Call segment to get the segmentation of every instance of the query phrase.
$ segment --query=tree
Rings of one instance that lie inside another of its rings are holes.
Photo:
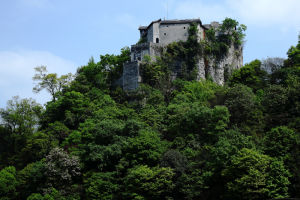
[[[228,89],[225,95],[225,101],[224,103],[230,112],[230,121],[232,125],[238,125],[241,131],[248,134],[251,133],[255,134],[262,131],[263,123],[263,117],[262,112],[259,106],[259,102],[256,97],[251,88],[240,84],[235,85],[235,86]]]
[[[54,123],[49,123],[49,127],[47,129],[47,134],[48,134],[55,137],[60,143],[69,135],[70,131],[63,123],[59,121],[55,121]]]
[[[125,190],[123,194],[126,199],[134,199],[138,200],[147,199],[165,199],[171,196],[175,185],[172,181],[174,174],[173,170],[170,168],[161,168],[157,167],[151,168],[146,165],[141,165],[128,170],[128,173],[124,181]]]
[[[0,116],[4,125],[10,129],[12,133],[20,134],[24,134],[33,133],[33,132],[38,126],[38,122],[39,122],[42,111],[42,106],[32,99],[21,99],[17,96],[16,96],[12,98],[14,99],[8,101],[6,109],[0,109]]]
[[[79,125],[80,122],[82,122],[90,116],[94,110],[93,104],[91,103],[90,99],[83,94],[79,92],[73,91],[69,91],[71,92],[67,92],[56,101],[48,102],[46,106],[46,111],[43,116],[42,123],[43,127],[49,127],[47,126],[53,127],[52,123],[56,123],[58,121],[63,122],[66,127],[72,129],[76,129]],[[55,124],[58,125],[60,124]]]
[[[267,123],[269,128],[276,126],[287,124],[288,121],[290,121],[289,115],[290,113],[288,108],[290,106],[288,102],[289,100],[289,90],[286,88],[280,85],[269,85],[268,87],[264,89],[261,99],[261,103],[263,107],[263,111],[265,112],[266,116]]]
[[[222,176],[227,180],[226,189],[227,187],[226,199],[250,200],[254,200],[276,198],[284,198],[288,197],[288,187],[290,183],[288,179],[290,173],[285,168],[283,162],[272,158],[266,155],[262,154],[255,150],[251,149],[244,148],[231,158],[230,162],[222,172]]]
[[[54,139],[49,135],[42,132],[36,132],[29,136],[26,140],[24,147],[21,149],[19,157],[20,161],[24,164],[25,164],[37,161],[43,158],[49,153],[51,149],[58,145],[58,141]]]
[[[112,169],[117,163],[122,156],[122,149],[125,142],[125,137],[121,135],[124,128],[124,122],[120,120],[115,119],[111,116],[114,119],[91,120],[87,120],[81,125],[80,129],[82,137],[81,140],[81,144],[79,145],[80,151],[80,155],[84,163],[86,168],[90,169],[97,168],[101,170],[108,169]]]
[[[70,156],[60,148],[55,148],[50,151],[50,152],[46,157],[45,164],[45,168],[46,184],[48,188],[54,187],[64,194],[71,194],[72,192],[72,186],[80,176],[81,174],[80,169],[81,171],[79,160],[79,158],[75,156]]]
[[[220,86],[219,86],[215,83],[211,81],[205,80],[207,81],[204,80],[200,81],[196,81],[184,82],[183,88],[181,88],[181,91],[174,91],[174,93],[175,97],[172,99],[171,103],[177,104],[182,103],[185,101],[190,103],[197,102],[203,105],[209,105],[209,101],[215,98],[215,94],[218,89],[220,89]]]
[[[123,64],[128,61],[130,60],[130,51],[129,47],[125,47],[121,49],[121,53],[118,55],[111,55],[105,54],[107,55],[101,55],[100,58],[99,64],[102,66],[109,72],[107,81],[108,81],[109,86],[115,86],[117,79],[118,79],[122,76],[123,70]]]
[[[233,129],[223,132],[218,139],[218,140],[211,150],[212,158],[213,156],[213,161],[212,161],[216,168],[222,168],[228,165],[232,156],[237,154],[241,149],[246,148],[254,148],[255,146],[252,140],[251,141],[251,136],[246,136],[242,134],[237,130],[231,130]]]
[[[88,63],[87,65],[83,66],[77,70],[77,75],[74,82],[73,81],[70,88],[74,91],[84,92],[82,91],[87,92],[94,87],[106,91],[106,93],[109,88],[108,81],[109,68],[105,62],[105,64],[95,63],[94,58],[91,58]],[[105,56],[108,57],[109,55]]]
[[[7,166],[9,162],[9,159],[6,159],[10,157],[12,152],[13,152],[14,148],[14,138],[12,135],[11,131],[7,128],[0,125],[0,169],[1,169]]]
[[[255,60],[245,65],[241,68],[233,73],[229,80],[230,86],[233,86],[237,84],[243,84],[251,88],[255,91],[259,90],[257,89],[262,89],[266,84],[267,76],[267,72],[261,69],[261,61],[257,60]]]
[[[105,55],[100,55],[100,61],[96,63],[92,57],[86,66],[80,67],[77,71],[77,76],[75,80],[76,81],[72,83],[71,87],[77,91],[84,92],[82,91],[88,92],[93,86],[102,90],[102,91],[109,92],[111,88],[115,88],[120,82],[120,78],[123,72],[123,65],[125,62],[130,60],[130,49],[127,47],[123,47],[121,51],[120,55],[107,54]]]
[[[296,150],[297,145],[299,145],[299,136],[292,130],[284,126],[280,126],[280,127],[273,128],[271,131],[267,132],[264,138],[264,144],[263,148],[265,153],[273,157],[282,158],[285,160],[287,159],[291,159],[290,157],[294,150]]]
[[[50,188],[52,189],[49,189],[49,192],[43,195],[39,193],[33,193],[26,199],[29,200],[66,200],[69,198],[65,198],[59,191],[54,188]],[[75,199],[74,196],[70,195],[72,197],[69,199],[75,200],[79,200],[79,198],[75,196]]]
[[[299,37],[298,44],[295,46],[290,47],[290,48],[287,53],[288,57],[288,58],[285,62],[285,66],[290,67],[299,67],[300,65],[300,36],[297,37]]]
[[[299,195],[300,181],[299,169],[300,159],[299,134],[293,130],[285,126],[279,126],[266,133],[263,139],[263,149],[266,154],[273,157],[280,159],[284,161],[285,165],[293,175],[289,179],[291,183],[290,192],[291,195]]]
[[[16,176],[16,171],[15,167],[11,166],[5,168],[0,171],[0,200],[7,200],[12,199],[16,197],[17,193],[16,186],[17,188],[18,182]]]
[[[164,167],[169,167],[173,169],[174,171],[175,172],[179,174],[184,173],[184,172],[187,168],[187,158],[182,154],[178,151],[173,149],[169,149],[171,150],[166,151],[161,158],[161,166]]]
[[[149,166],[153,166],[157,165],[162,154],[165,150],[167,146],[165,142],[161,140],[158,133],[150,130],[141,130],[138,135],[137,137],[130,138],[127,140],[127,144],[124,148],[124,157],[133,165],[141,164],[145,164]]]
[[[112,172],[97,172],[90,174],[86,174],[87,178],[84,179],[84,184],[86,195],[87,198],[93,200],[99,200],[97,199],[105,200],[109,200],[114,199],[116,191],[119,189],[119,185],[116,183],[115,176],[116,174]]]
[[[177,105],[175,104],[170,104],[168,108],[169,120],[169,126],[170,136],[174,137],[175,136],[186,136],[189,134],[194,134],[197,139],[202,143],[209,142],[215,142],[218,134],[223,132],[227,128],[229,121],[229,114],[228,109],[224,106],[215,106],[214,108],[210,108],[202,105],[196,102],[191,104],[185,103]]]
[[[44,174],[45,172],[45,167],[44,158],[43,160],[32,163],[29,164],[17,173],[17,178],[19,182],[19,184],[17,190],[19,192],[18,197],[18,199],[25,199],[32,193],[40,192],[45,185],[46,178]]]
[[[37,93],[45,89],[52,95],[52,101],[56,100],[60,92],[70,84],[73,78],[72,74],[70,73],[66,74],[59,77],[56,73],[47,73],[47,71],[46,66],[41,66],[39,67],[35,67],[36,74],[34,75],[33,80],[38,82],[34,88],[33,87],[33,91]]]
[[[207,193],[207,191],[209,188],[209,186],[207,182],[212,178],[212,169],[208,170],[201,169],[200,167],[196,167],[192,168],[187,172],[183,174],[179,177],[177,181],[177,185],[176,189],[178,189],[178,191],[176,190],[174,191],[176,195],[175,197],[179,197],[179,199],[209,199],[209,197]],[[218,191],[214,191],[215,194]]]
[[[221,39],[223,39],[222,37],[226,37],[226,36],[230,38],[230,42],[234,44],[235,46],[242,45],[244,41],[245,33],[243,32],[245,32],[247,28],[244,24],[240,24],[239,26],[239,22],[233,19],[229,18],[225,18],[225,20],[223,20],[221,26],[219,27],[219,31],[226,34],[222,35],[220,36],[222,36]]]
[[[16,168],[23,167],[27,164],[27,159],[24,163],[23,156],[21,151],[26,145],[28,138],[32,137],[36,132],[39,127],[39,123],[41,118],[41,114],[43,110],[42,106],[31,99],[21,99],[16,95],[13,99],[8,101],[6,109],[0,109],[0,117],[3,124],[0,130],[1,136],[1,140],[0,140],[2,148],[1,151],[0,161],[3,166],[14,165]]]

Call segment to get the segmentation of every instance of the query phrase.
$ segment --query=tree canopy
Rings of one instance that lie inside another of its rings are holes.
[[[169,70],[173,62],[182,55],[187,69],[193,69],[195,57],[207,50],[222,53],[229,41],[238,43],[243,40],[245,27],[230,19],[225,19],[221,28],[224,32],[236,30],[227,38],[216,38],[212,30],[208,31],[212,39],[205,44],[199,45],[193,34],[195,26],[190,29],[191,35],[186,43],[180,42],[171,44],[163,56],[154,62],[145,58],[142,69],[145,80],[136,91],[128,92],[122,90],[117,83],[122,73],[122,65],[129,60],[129,48],[123,48],[119,55],[101,55],[99,63],[91,58],[86,65],[78,68],[73,80],[70,75],[60,77],[56,74],[49,74],[44,67],[37,67],[34,79],[37,80],[36,91],[47,90],[54,98],[43,107],[33,100],[14,97],[8,102],[7,107],[0,110],[1,121],[0,128],[0,200],[13,199],[41,200],[59,199],[64,200],[93,199],[115,200],[119,199],[154,200],[160,199],[177,200],[187,199],[220,200],[250,199],[255,200],[283,198],[300,198],[300,94],[299,43],[287,51],[288,58],[271,70],[267,70],[265,61],[254,60],[233,73],[223,87],[209,80],[195,81],[191,72],[175,80],[170,79]],[[222,41],[221,46],[213,46]]]

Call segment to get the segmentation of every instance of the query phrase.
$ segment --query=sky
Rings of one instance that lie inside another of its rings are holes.
[[[244,63],[250,62],[255,59],[264,59],[268,57],[279,57],[286,58],[286,53],[291,45],[296,45],[300,31],[300,0],[150,0],[47,0],[0,0],[0,108],[4,108],[8,100],[17,95],[23,98],[32,98],[43,104],[52,98],[45,92],[36,94],[31,91],[34,86],[32,78],[34,74],[34,67],[43,65],[47,67],[49,73],[65,74],[70,72],[74,74],[78,67],[85,65],[92,56],[97,62],[102,54],[118,54],[121,48],[135,44],[139,38],[138,26],[143,25],[148,25],[151,21],[159,19],[181,19],[200,18],[204,25],[213,21],[221,21],[228,17],[232,18],[247,26],[246,39],[244,50]]]

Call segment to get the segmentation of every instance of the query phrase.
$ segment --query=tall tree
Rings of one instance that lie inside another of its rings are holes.
[[[32,133],[37,126],[42,112],[42,106],[32,99],[20,99],[17,95],[7,102],[7,106],[6,109],[0,109],[0,116],[2,120],[2,121],[7,128],[11,130],[12,133],[23,134],[28,133]]]
[[[288,197],[288,186],[290,183],[288,179],[290,174],[285,168],[283,162],[272,158],[266,155],[262,154],[255,150],[251,149],[244,148],[231,158],[230,162],[223,171],[222,174],[227,181],[226,188],[227,186],[227,197],[229,197],[225,199],[254,200],[276,198],[284,198]]]
[[[5,168],[0,171],[0,200],[6,200],[15,198],[17,194],[17,192],[16,188],[18,184],[16,176],[16,171],[15,167],[11,166]]]
[[[33,87],[33,91],[37,93],[45,89],[52,95],[52,101],[54,101],[56,100],[59,93],[62,92],[63,89],[70,84],[73,78],[72,74],[70,73],[63,75],[59,77],[58,76],[56,73],[47,73],[47,69],[46,66],[41,66],[39,67],[35,67],[36,74],[34,75],[33,80],[38,82],[34,88]]]

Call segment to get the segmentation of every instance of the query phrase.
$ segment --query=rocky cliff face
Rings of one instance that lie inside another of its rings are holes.
[[[196,64],[197,72],[197,76],[196,80],[200,81],[202,79],[210,79],[222,86],[232,73],[233,71],[242,67],[243,61],[242,46],[236,48],[233,44],[228,50],[227,54],[221,59],[217,59],[212,56],[208,56],[205,58],[201,56]],[[139,83],[143,82],[140,68],[142,61],[132,61],[124,64],[123,73],[123,82],[122,86],[125,91],[130,91],[134,90],[138,87]],[[182,74],[181,71],[182,67],[182,63],[179,59],[178,61],[174,61],[174,65],[172,68],[171,79],[174,80],[177,78],[182,78]],[[161,52],[162,51],[157,49],[157,52],[151,53],[157,55],[158,57]],[[151,48],[151,51],[154,51],[154,48]]]
[[[223,85],[233,71],[242,67],[243,61],[242,47],[235,48],[232,44],[226,55],[223,59],[218,60],[212,57],[204,58],[200,58],[197,64],[198,75],[197,76],[197,80],[203,79],[210,78],[215,82],[218,84]]]
[[[151,24],[148,28],[143,27],[142,30],[149,33],[152,39],[150,42],[148,40],[142,43],[131,46],[131,61],[124,64],[123,73],[123,89],[127,91],[134,90],[138,87],[139,83],[143,83],[145,80],[149,80],[149,76],[145,78],[140,72],[144,56],[149,55],[153,63],[148,70],[151,71],[156,66],[161,64],[155,64],[157,56],[161,56],[167,62],[162,65],[168,66],[170,74],[170,80],[174,80],[177,78],[182,78],[185,80],[193,80],[210,79],[218,84],[223,85],[233,71],[242,67],[243,61],[243,48],[242,46],[244,34],[246,27],[243,25],[238,26],[239,23],[232,19],[226,18],[221,25],[216,22],[206,25],[202,25],[201,21],[195,21],[198,23],[185,22],[189,24],[180,24],[183,22],[178,20],[172,21],[168,21],[171,25],[161,21],[154,21],[161,24],[156,29],[161,30],[163,34],[157,37],[156,43],[153,43]],[[165,43],[159,43],[160,39],[163,41],[169,41]],[[155,84],[153,81],[147,84]],[[149,74],[155,74],[155,71]],[[174,31],[179,33],[173,33]]]

